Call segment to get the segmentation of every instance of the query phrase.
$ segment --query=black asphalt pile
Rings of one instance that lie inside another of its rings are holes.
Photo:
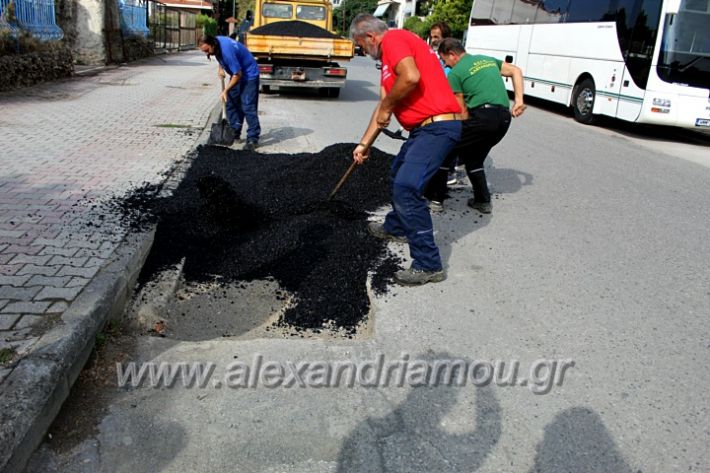
[[[373,289],[380,293],[385,291],[399,265],[399,259],[388,252],[386,243],[371,236],[365,228],[369,213],[389,203],[390,191],[389,168],[392,156],[374,149],[370,161],[357,169],[332,201],[328,201],[329,193],[350,164],[353,144],[337,144],[314,154],[268,155],[210,146],[199,147],[197,156],[177,190],[168,198],[130,196],[120,207],[131,219],[140,215],[138,222],[146,222],[145,212],[158,218],[155,242],[141,276],[143,282],[148,282],[157,271],[173,266],[185,258],[184,277],[189,282],[219,281],[223,283],[267,279],[275,279],[282,288],[295,295],[295,304],[285,310],[280,323],[300,329],[321,329],[325,323],[351,332],[369,311],[370,304],[366,288],[367,272],[374,272]]]
[[[295,21],[287,21],[272,23],[250,30],[248,34],[260,35],[298,37],[323,38],[338,38],[336,34],[312,24],[297,20]]]

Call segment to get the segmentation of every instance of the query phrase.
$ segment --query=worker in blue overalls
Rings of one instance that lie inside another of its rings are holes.
[[[200,38],[198,46],[210,58],[213,54],[219,63],[218,77],[225,77],[225,74],[230,74],[230,79],[221,95],[221,100],[225,102],[229,122],[234,131],[239,140],[245,118],[248,125],[245,150],[254,151],[258,145],[261,130],[258,116],[259,70],[256,61],[245,45],[225,36],[217,36],[205,35]]]

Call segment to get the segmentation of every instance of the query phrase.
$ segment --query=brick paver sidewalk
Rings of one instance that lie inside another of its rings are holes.
[[[18,358],[28,352],[46,327],[57,320],[107,261],[124,236],[124,232],[111,218],[95,208],[95,204],[145,182],[157,182],[176,159],[184,156],[195,143],[219,97],[215,66],[197,51],[150,60],[104,72],[96,76],[49,84],[0,95],[0,348]],[[10,364],[0,365],[0,382],[10,374]]]

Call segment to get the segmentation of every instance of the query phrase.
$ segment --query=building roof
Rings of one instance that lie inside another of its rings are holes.
[[[206,10],[213,10],[213,6],[211,2],[207,0],[166,0],[162,3],[168,7],[185,9]]]

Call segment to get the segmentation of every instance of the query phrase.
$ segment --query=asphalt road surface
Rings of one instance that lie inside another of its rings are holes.
[[[494,207],[492,216],[482,216],[466,209],[467,187],[455,191],[444,214],[435,217],[436,236],[449,274],[445,282],[417,288],[393,288],[389,295],[376,299],[369,325],[354,339],[326,336],[303,338],[268,336],[256,328],[229,339],[200,328],[199,319],[210,311],[255,318],[254,328],[269,317],[273,281],[234,293],[238,310],[192,304],[192,334],[211,334],[183,338],[113,335],[85,371],[45,443],[34,456],[27,472],[550,472],[710,472],[708,393],[710,385],[710,209],[710,149],[706,136],[683,131],[628,126],[611,121],[598,128],[578,124],[558,108],[533,103],[487,160]],[[358,142],[377,99],[378,72],[368,58],[358,58],[350,65],[348,82],[339,99],[324,99],[311,92],[272,94],[261,98],[263,152],[313,152],[335,142]],[[405,385],[322,387],[311,370],[314,362],[377,362],[381,354],[385,363],[406,359],[459,360],[477,368],[466,386],[413,387],[419,378],[408,375]],[[116,362],[215,362],[214,378],[204,387],[116,387]],[[220,381],[229,364],[240,360],[252,366],[256,355],[285,366],[304,366],[306,380],[290,379],[291,387],[234,387]],[[485,387],[486,364],[473,361],[520,361],[519,377],[513,386],[492,382]],[[400,144],[383,136],[375,146],[394,153]],[[540,358],[557,362],[555,383],[549,384],[551,364],[535,364]],[[528,373],[533,366],[540,368],[537,379]],[[209,286],[201,294],[209,300]]]

